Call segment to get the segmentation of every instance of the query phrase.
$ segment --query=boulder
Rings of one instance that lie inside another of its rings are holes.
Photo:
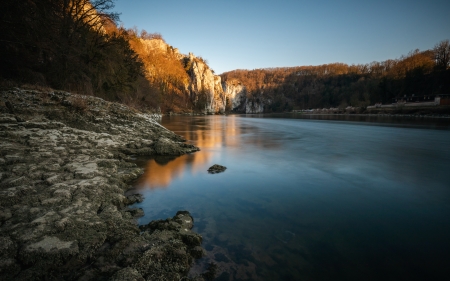
[[[217,165],[219,164],[215,164],[209,168],[208,171],[210,174],[214,174],[224,172],[227,168],[225,166]]]

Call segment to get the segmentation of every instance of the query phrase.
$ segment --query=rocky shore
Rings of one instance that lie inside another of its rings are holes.
[[[188,212],[178,212],[173,218],[154,222],[138,228],[135,217],[142,215],[142,210],[126,207],[143,199],[140,195],[125,196],[124,192],[129,189],[131,184],[143,171],[130,161],[130,155],[180,155],[197,151],[197,147],[186,143],[184,139],[161,126],[154,120],[158,115],[144,114],[117,103],[107,102],[98,98],[55,91],[42,92],[18,89],[0,91],[0,280],[180,280],[185,279],[194,259],[202,256],[201,236],[191,231],[193,220]]]

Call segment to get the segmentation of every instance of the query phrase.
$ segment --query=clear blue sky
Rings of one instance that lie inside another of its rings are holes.
[[[269,0],[192,0],[188,1],[172,0],[116,0],[114,11],[121,13],[120,19],[123,25],[128,28],[134,27],[160,33],[167,43],[177,48],[184,54],[191,52],[206,59],[217,74],[236,69],[253,69],[271,67],[314,65],[337,62],[357,64],[398,58],[417,48],[421,50],[432,49],[440,40],[450,39],[450,1],[436,0],[423,1],[409,0],[328,0],[307,1]]]

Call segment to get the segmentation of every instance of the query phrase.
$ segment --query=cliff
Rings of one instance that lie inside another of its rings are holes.
[[[147,53],[156,52],[164,52],[173,51],[177,53],[178,53],[178,49],[176,49],[169,45],[162,39],[145,39],[139,38],[139,41],[142,45]]]
[[[245,111],[246,97],[246,90],[243,84],[237,80],[233,79],[232,80],[224,81],[222,83],[223,90],[226,97],[230,104],[229,105],[229,109],[233,111],[241,112]]]
[[[221,76],[215,74],[204,59],[196,56],[192,53],[185,55],[179,53],[178,49],[168,45],[162,38],[146,39],[135,37],[130,40],[131,46],[139,55],[145,66],[147,79],[158,89],[163,104],[162,106],[165,111],[176,112],[191,110],[208,114],[223,113],[227,111],[231,111],[245,113],[263,113],[264,105],[259,94],[256,99],[255,95],[248,95],[246,88],[241,82],[236,79],[232,79],[228,81],[223,81]]]
[[[197,57],[193,54],[189,52],[189,56],[182,58],[187,66],[187,71],[190,78],[190,82],[188,87],[190,91],[190,96],[191,100],[197,109],[209,113],[225,112],[226,103],[226,99],[222,88],[220,76],[216,76],[203,59]]]
[[[191,53],[182,59],[187,67],[190,79],[189,89],[191,100],[198,110],[208,113],[223,113],[226,111],[231,111],[243,113],[262,113],[264,109],[264,104],[259,94],[257,98],[252,95],[247,95],[247,91],[244,85],[237,80],[222,81],[221,76],[215,75],[213,71],[202,58],[199,58]]]
[[[228,109],[235,112],[246,113],[260,113],[264,112],[264,105],[270,104],[270,100],[264,97],[263,92],[257,94],[253,93],[249,93],[246,87],[239,80],[235,79],[229,79],[222,82],[222,85],[226,99],[230,104]]]

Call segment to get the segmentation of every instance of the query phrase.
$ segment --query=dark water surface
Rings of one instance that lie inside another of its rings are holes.
[[[190,274],[196,274],[211,260],[219,265],[220,280],[448,280],[450,263],[450,134],[449,119],[424,119],[355,117],[351,120],[341,121],[328,117],[323,120],[299,119],[284,115],[265,117],[231,116],[169,117],[162,118],[162,124],[201,148],[200,152],[175,158],[140,159],[139,163],[147,169],[135,188],[145,196],[145,202],[136,205],[144,209],[145,214],[140,223],[173,216],[177,210],[185,209],[191,212],[195,220],[195,230],[203,236],[207,256],[197,263]],[[219,174],[208,174],[207,169],[214,164],[224,165],[229,169]]]

